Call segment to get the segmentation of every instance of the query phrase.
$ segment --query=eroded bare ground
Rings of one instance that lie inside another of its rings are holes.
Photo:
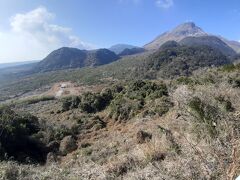
[[[58,82],[60,83],[55,83],[51,88],[51,89],[46,92],[42,93],[43,97],[45,95],[49,96],[62,97],[67,96],[71,96],[75,95],[76,96],[80,95],[85,92],[95,92],[100,91],[103,87],[103,85],[95,86],[94,85],[90,86],[84,85],[80,85],[75,83],[69,82]]]

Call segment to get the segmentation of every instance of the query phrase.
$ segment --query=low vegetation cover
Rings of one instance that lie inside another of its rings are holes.
[[[172,80],[143,80],[121,81],[115,82],[107,87],[95,92],[85,92],[78,96],[71,96],[58,99],[50,97],[39,98],[21,103],[9,104],[10,108],[2,106],[0,112],[0,121],[1,133],[0,140],[1,148],[0,177],[4,179],[14,176],[31,179],[37,178],[48,179],[54,176],[58,179],[86,179],[90,176],[96,179],[145,179],[150,178],[183,179],[197,179],[201,177],[208,179],[220,179],[235,178],[240,172],[239,162],[240,158],[239,153],[240,146],[239,121],[239,88],[238,84],[239,70],[238,65],[229,65],[221,67],[203,70],[196,72],[190,76],[182,76]],[[21,113],[25,111],[33,112],[33,115]]]
[[[155,82],[138,80],[139,81],[132,81],[128,83],[119,84],[115,85],[111,88],[103,89],[103,91],[99,93],[93,93],[87,92],[78,97],[68,97],[62,100],[62,110],[67,111],[71,109],[78,108],[83,112],[88,113],[96,113],[105,110],[108,112],[109,117],[119,121],[131,119],[145,109],[145,113],[149,113],[162,115],[165,114],[172,105],[172,103],[168,97],[168,90],[166,85],[162,82],[156,83]]]

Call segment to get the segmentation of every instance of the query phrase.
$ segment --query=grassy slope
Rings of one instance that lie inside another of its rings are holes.
[[[220,179],[235,178],[240,172],[239,162],[240,158],[239,126],[240,128],[239,111],[240,107],[239,100],[240,96],[239,91],[240,84],[239,78],[240,68],[236,66],[230,66],[219,69],[214,69],[200,72],[188,78],[181,78],[168,82],[169,97],[174,104],[168,113],[162,116],[147,114],[141,111],[135,116],[124,123],[120,123],[106,117],[108,116],[109,108],[95,114],[103,119],[107,124],[106,128],[95,130],[89,130],[78,136],[79,147],[75,152],[68,155],[62,159],[62,163],[43,166],[21,165],[10,162],[0,162],[0,178],[12,176],[31,179],[45,179],[53,177],[57,179],[87,179],[91,176],[94,179],[197,179],[200,177],[206,179]],[[51,111],[57,111],[62,102],[48,102],[41,102],[21,107],[15,107],[19,110],[34,112],[43,119],[55,121],[60,127],[60,123],[70,124],[78,122],[82,115],[77,108],[72,110],[58,114],[52,114]],[[138,143],[137,138],[137,133],[140,129],[152,135],[152,139],[142,143]],[[50,104],[53,109],[48,109]]]

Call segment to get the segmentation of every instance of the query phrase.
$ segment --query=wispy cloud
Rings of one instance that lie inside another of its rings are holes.
[[[161,8],[167,9],[173,6],[174,5],[174,1],[172,0],[156,0],[156,5]]]
[[[9,31],[1,32],[0,30],[0,58],[3,59],[3,58],[15,60],[22,59],[38,59],[43,57],[53,50],[60,47],[65,46],[77,47],[83,49],[89,49],[92,47],[87,43],[82,42],[79,37],[75,36],[72,32],[71,28],[58,25],[52,23],[57,16],[53,13],[49,12],[45,7],[40,7],[26,13],[17,14],[10,18],[10,27]],[[10,52],[14,49],[14,53]]]

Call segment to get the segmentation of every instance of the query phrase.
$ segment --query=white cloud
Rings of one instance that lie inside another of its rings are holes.
[[[55,19],[55,14],[51,13],[47,9],[43,7],[38,8],[24,14],[17,14],[10,19],[10,25],[11,29],[6,32],[0,31],[0,62],[3,62],[3,60],[26,60],[41,59],[45,56],[51,51],[63,46],[77,47],[83,49],[91,49],[93,46],[90,44],[82,42],[79,37],[72,34],[71,28],[60,26],[56,24],[50,23]]]
[[[161,8],[167,9],[173,6],[174,5],[174,1],[172,0],[156,0],[156,5]]]

